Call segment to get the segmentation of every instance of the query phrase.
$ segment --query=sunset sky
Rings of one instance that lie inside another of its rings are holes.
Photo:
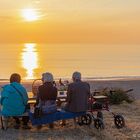
[[[0,0],[0,43],[17,43],[22,42],[51,43],[105,43],[136,44],[140,44],[140,0],[21,0]],[[28,9],[35,10],[35,15],[37,19],[32,21],[28,21],[23,11]]]

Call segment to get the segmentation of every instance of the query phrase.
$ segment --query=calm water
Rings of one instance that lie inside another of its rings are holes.
[[[1,48],[0,53],[0,79],[9,78],[10,74],[14,72],[18,72],[25,78],[39,78],[43,72],[49,71],[53,73],[55,77],[71,77],[72,72],[76,70],[81,71],[84,77],[96,77],[127,76],[140,76],[140,45],[106,45],[84,44],[34,44],[27,43],[23,44],[1,44],[0,47]]]

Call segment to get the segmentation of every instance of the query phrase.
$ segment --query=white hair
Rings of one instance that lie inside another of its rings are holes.
[[[47,72],[42,74],[42,78],[43,82],[53,82],[54,80],[53,75],[51,73]]]
[[[72,76],[73,79],[77,80],[81,80],[81,73],[79,72],[74,72]]]

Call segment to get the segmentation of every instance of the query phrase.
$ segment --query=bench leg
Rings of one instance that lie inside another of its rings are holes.
[[[74,127],[77,128],[79,123],[80,126],[81,118],[79,117],[75,117],[77,118],[73,118],[74,123]]]
[[[1,123],[1,129],[4,129],[3,123],[2,116],[0,117]]]
[[[74,127],[76,130],[77,126],[77,123],[76,118],[73,118],[74,123]]]
[[[3,117],[2,115],[1,119],[1,123],[2,127],[3,130],[7,130],[8,126],[8,117]]]

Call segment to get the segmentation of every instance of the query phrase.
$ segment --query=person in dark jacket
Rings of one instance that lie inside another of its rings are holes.
[[[88,108],[88,101],[90,94],[90,85],[87,83],[82,81],[81,78],[81,73],[79,72],[74,72],[72,76],[73,82],[68,85],[67,96],[67,102],[64,107],[62,107],[63,109],[67,111],[76,113],[81,112],[86,112]],[[66,125],[66,121],[64,120],[62,120],[61,126]],[[76,128],[76,119],[74,119],[74,122]],[[78,118],[78,123],[80,123],[80,118]]]
[[[90,86],[87,82],[83,82],[81,79],[81,73],[79,72],[74,72],[72,76],[73,81],[74,82],[68,85],[67,98],[67,103],[65,109],[66,110],[72,112],[83,112],[87,111],[88,107],[88,101],[90,94]]]
[[[56,103],[57,93],[57,89],[54,84],[53,80],[53,76],[52,74],[47,72],[47,73],[42,74],[42,77],[43,85],[39,86],[38,90],[37,99],[37,106],[41,107],[43,111],[43,113],[52,113],[56,111],[57,109]],[[53,128],[53,124],[49,124],[50,128]]]

